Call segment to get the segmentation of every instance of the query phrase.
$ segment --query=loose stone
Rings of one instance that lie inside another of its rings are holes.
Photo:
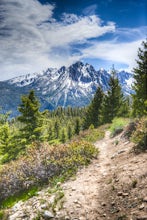
[[[54,218],[54,216],[51,212],[46,210],[43,215],[43,216],[45,219],[49,219]]]

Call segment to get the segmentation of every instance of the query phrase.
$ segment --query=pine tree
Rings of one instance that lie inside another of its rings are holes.
[[[2,160],[1,158],[2,163],[8,162],[13,159],[17,159],[16,158],[20,151],[21,146],[18,144],[16,136],[15,137],[15,132],[11,130],[10,126],[9,125],[7,121],[6,123],[0,126],[0,153],[2,156]]]
[[[131,106],[130,101],[130,97],[126,96],[128,97],[123,97],[121,106],[120,107],[119,111],[117,115],[119,116],[117,117],[129,117],[130,115]]]
[[[52,140],[53,138],[53,130],[51,124],[48,128],[48,140]]]
[[[64,127],[61,132],[61,139],[60,139],[62,143],[65,143],[66,139],[65,131]]]
[[[102,104],[103,96],[104,95],[102,90],[99,86],[89,106],[88,107],[84,117],[83,125],[83,129],[85,129],[89,128],[89,126],[93,124],[95,128],[96,127],[100,125],[100,116],[101,108]]]
[[[138,52],[138,56],[137,65],[139,65],[135,68],[134,69],[134,80],[135,80],[133,88],[135,92],[136,93],[132,95],[133,99],[133,114],[134,116],[138,116],[140,117],[144,115],[147,115],[147,38],[145,42],[144,40],[142,43],[143,48],[139,48]]]
[[[3,124],[5,124],[7,122],[10,115],[10,112],[8,112],[4,114],[0,113],[0,125]],[[1,109],[0,107],[0,111],[1,113]]]
[[[102,109],[102,123],[108,123],[112,122],[113,118],[117,116],[120,116],[120,109],[123,104],[123,95],[121,89],[121,85],[120,87],[119,81],[116,75],[116,71],[115,71],[114,67],[113,67],[110,78],[109,83],[109,88],[106,95],[105,95],[103,104]]]
[[[76,118],[75,122],[75,126],[74,130],[75,134],[77,134],[78,135],[80,131],[80,122],[79,118]]]
[[[22,102],[18,108],[18,109],[21,114],[18,118],[19,121],[23,123],[23,126],[21,130],[21,136],[25,138],[26,138],[27,142],[30,142],[35,140],[39,140],[41,135],[41,127],[42,125],[41,114],[39,110],[40,104],[35,95],[33,90],[31,90],[28,95],[22,96],[21,100]]]
[[[68,124],[67,131],[68,140],[69,139],[71,139],[72,135],[72,129],[70,124]]]
[[[58,139],[59,137],[59,123],[57,119],[54,124],[54,133],[55,139]]]

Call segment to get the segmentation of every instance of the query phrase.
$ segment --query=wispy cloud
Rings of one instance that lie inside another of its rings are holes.
[[[131,28],[117,28],[114,34],[116,38],[117,36],[118,40],[125,42],[128,41],[126,42],[132,41],[136,41],[141,39],[145,39],[145,38],[147,31],[147,26],[141,26],[143,27]]]
[[[94,15],[96,11],[97,7],[97,5],[95,4],[93,4],[89,6],[84,9],[83,12],[84,15]]]
[[[127,66],[126,70],[131,71],[136,65],[136,61],[138,52],[138,48],[141,47],[141,44],[144,39],[145,41],[145,37],[147,32],[147,26],[143,26],[145,27],[133,28],[119,28],[115,30],[112,40],[98,41],[93,41],[92,45],[87,48],[83,49],[82,52],[83,58],[88,58],[88,57],[100,59],[108,61],[110,61],[113,63],[117,62],[122,64],[123,65]]]
[[[99,42],[92,43],[94,44],[90,47],[83,50],[83,58],[88,58],[88,57],[106,60],[108,61],[112,61],[112,64],[116,62],[124,64],[128,66],[128,70],[131,71],[133,67],[134,67],[136,63],[135,59],[137,58],[137,48],[140,47],[142,41],[140,40],[136,41],[127,43],[125,42],[121,43],[116,41],[106,41],[98,43]]]
[[[65,64],[69,64],[74,59],[71,55],[71,45],[78,43],[82,44],[91,38],[101,36],[108,32],[111,32],[115,30],[115,26],[113,23],[105,25],[103,25],[100,19],[96,15],[88,16],[81,17],[73,14],[63,14],[62,21],[58,22],[53,16],[55,6],[50,4],[46,5],[42,5],[39,1],[35,0],[24,0],[26,1],[18,0],[1,0],[0,5],[0,13],[1,17],[0,30],[0,40],[1,50],[0,57],[1,71],[0,75],[1,79],[9,77],[13,75],[22,73],[27,72],[37,71],[50,66],[57,66]],[[65,53],[65,58],[59,56],[61,49],[63,50],[64,47]]]
[[[49,67],[59,67],[62,65],[68,65],[80,59],[92,57],[122,62],[131,66],[133,65],[133,60],[140,42],[143,38],[141,31],[145,30],[144,28],[135,30],[123,29],[116,29],[115,23],[109,21],[104,23],[94,12],[96,9],[96,5],[91,5],[85,9],[85,16],[79,16],[72,14],[63,13],[59,22],[54,17],[54,10],[56,6],[51,4],[43,5],[37,0],[0,0],[0,16],[1,20],[0,25],[0,44],[1,48],[0,57],[0,79],[3,80],[17,75],[44,70]],[[98,39],[108,33],[114,34],[115,41],[101,41]],[[128,40],[130,34],[133,34],[133,42],[130,36],[130,43],[121,42],[120,36],[124,36]]]

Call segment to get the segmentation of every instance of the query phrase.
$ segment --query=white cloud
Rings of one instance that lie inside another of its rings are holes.
[[[128,42],[125,42],[121,43],[115,40],[111,41],[97,42],[93,43],[93,45],[92,46],[88,48],[83,50],[83,58],[88,58],[88,57],[101,59],[109,61],[112,61],[112,63],[118,62],[124,64],[128,66],[128,70],[132,70],[132,69],[136,64],[137,53],[138,49],[141,45],[142,40],[139,40],[127,43]]]
[[[83,14],[88,15],[94,15],[97,8],[97,5],[95,4],[93,4],[87,7],[83,10]]]
[[[1,47],[0,60],[1,69],[0,74],[0,79],[6,79],[12,76],[23,74],[27,71],[32,72],[46,68],[50,66],[59,67],[59,65],[69,64],[80,57],[78,56],[72,56],[72,45],[79,43],[80,44],[87,42],[89,39],[101,36],[108,32],[112,32],[116,29],[114,23],[108,23],[107,25],[103,25],[101,20],[95,15],[82,17],[72,14],[63,14],[62,21],[59,22],[53,18],[53,11],[55,6],[50,4],[46,5],[42,5],[38,0],[24,0],[26,1],[18,0],[1,0],[0,5],[0,13],[1,17],[0,30],[0,43]],[[60,56],[60,52],[62,49],[62,56]]]
[[[109,21],[104,25],[101,19],[97,16],[93,14],[96,8],[96,4],[85,9],[85,16],[79,16],[72,14],[62,13],[60,22],[54,19],[54,13],[55,5],[48,4],[43,6],[38,0],[0,0],[0,14],[1,18],[0,27],[0,44],[1,48],[0,57],[0,80],[6,79],[23,74],[28,73],[36,72],[47,69],[49,67],[59,67],[63,65],[69,65],[77,60],[90,57],[121,62],[128,65],[131,68],[134,64],[135,57],[137,53],[137,50],[146,33],[147,27],[144,27],[136,29],[116,29],[114,22]],[[99,41],[99,38],[107,33],[113,33],[115,38],[113,41]],[[120,43],[120,35],[130,43]]]
[[[130,41],[142,39],[146,39],[145,38],[147,31],[147,26],[140,26],[142,27],[132,28],[117,28],[115,32],[115,36],[116,34],[117,38],[121,38],[120,37],[124,40],[122,41]]]
[[[82,54],[83,58],[95,58],[107,61],[111,61],[113,63],[117,62],[127,66],[126,70],[131,71],[137,64],[136,65],[136,61],[138,58],[138,50],[141,46],[142,41],[144,41],[146,37],[147,30],[147,26],[141,26],[143,27],[135,28],[117,28],[114,33],[114,37],[113,40],[105,41],[97,42],[99,41],[93,41],[93,43],[91,46],[87,48],[82,50]]]
[[[101,24],[101,20],[97,17],[93,15],[94,16],[86,17],[79,17],[79,19],[75,22],[68,25],[65,25],[57,23],[54,24],[54,28],[50,31],[50,43],[52,47],[55,46],[62,46],[75,43],[83,42],[90,38],[101,36],[106,33],[109,32],[111,32],[115,30],[115,26],[114,23],[109,24],[105,26],[102,26]]]

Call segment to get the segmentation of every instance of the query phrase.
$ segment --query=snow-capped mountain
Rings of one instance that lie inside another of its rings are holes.
[[[0,83],[0,91],[2,87],[3,89],[2,96],[4,96],[0,101],[0,106],[2,106],[6,111],[11,110],[16,114],[17,107],[20,101],[20,95],[28,93],[29,89],[34,89],[37,95],[41,102],[42,110],[47,109],[54,109],[58,106],[64,106],[62,107],[71,106],[84,106],[88,104],[92,98],[98,86],[102,87],[104,91],[107,91],[110,74],[106,70],[102,69],[96,71],[93,66],[88,64],[84,64],[81,62],[77,62],[69,67],[64,66],[59,69],[53,68],[46,69],[48,70],[40,73],[29,74],[11,79]],[[117,73],[119,81],[122,86],[123,92],[127,95],[132,92],[131,85],[133,79],[132,74],[122,71]],[[9,100],[8,97],[12,97],[13,98]]]

